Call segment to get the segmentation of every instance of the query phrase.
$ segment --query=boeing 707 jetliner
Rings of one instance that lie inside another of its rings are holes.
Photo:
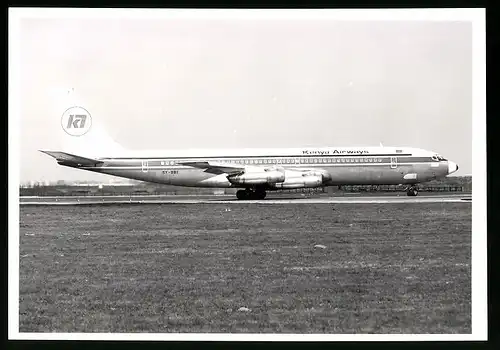
[[[436,153],[417,148],[397,147],[378,147],[360,148],[340,147],[318,148],[308,147],[289,149],[261,149],[178,151],[148,152],[130,152],[111,157],[103,156],[90,158],[59,151],[40,150],[55,158],[60,165],[142,181],[180,186],[224,188],[241,188],[236,194],[238,199],[264,199],[267,191],[340,185],[373,185],[408,184],[407,195],[417,196],[416,184],[444,177],[458,170],[458,165]]]
[[[40,150],[55,158],[58,164],[68,167],[154,183],[193,187],[232,188],[240,188],[236,194],[238,199],[264,199],[267,191],[286,189],[311,188],[329,186],[354,185],[388,185],[408,184],[407,195],[417,196],[416,184],[444,177],[458,170],[458,165],[436,153],[417,148],[399,147],[328,147],[320,148],[312,147],[281,149],[240,149],[218,150],[154,151],[127,151],[111,139],[103,129],[99,129],[97,125],[91,125],[92,121],[89,113],[81,107],[72,107],[65,112],[61,123],[66,138],[71,142],[81,142],[77,151],[60,151]],[[93,139],[89,135],[98,137]]]

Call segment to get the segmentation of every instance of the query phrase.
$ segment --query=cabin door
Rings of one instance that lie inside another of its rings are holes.
[[[390,161],[391,161],[390,165],[392,169],[398,168],[397,167],[397,157],[391,157]]]
[[[148,162],[148,160],[142,160],[142,172],[147,173],[149,169]]]

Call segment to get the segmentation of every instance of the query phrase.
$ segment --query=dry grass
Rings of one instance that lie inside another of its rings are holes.
[[[372,204],[260,205],[252,204],[99,206],[81,207],[21,207],[20,246],[20,332],[215,332],[356,333],[471,333],[471,203],[416,204]],[[326,245],[326,249],[314,248],[316,244]],[[244,306],[250,311],[237,311]]]

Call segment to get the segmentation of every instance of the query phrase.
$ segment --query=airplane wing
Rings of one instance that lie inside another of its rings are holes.
[[[242,173],[249,170],[249,168],[254,170],[259,169],[266,171],[269,169],[274,169],[278,168],[295,173],[325,172],[326,170],[314,168],[291,168],[279,166],[275,164],[263,165],[248,165],[232,164],[213,162],[202,161],[200,162],[180,162],[176,164],[182,165],[194,167],[194,168],[205,169],[205,172],[216,174],[223,174],[225,173],[230,175],[235,174]]]
[[[245,166],[242,166],[237,164],[233,164],[210,162],[203,161],[199,162],[180,162],[176,164],[194,167],[194,168],[205,169],[205,172],[216,174],[224,174],[222,173],[232,174],[239,173],[245,170]]]
[[[39,150],[39,151],[55,158],[58,163],[62,165],[81,166],[95,166],[103,164],[104,162],[93,159],[83,157],[63,152],[57,151],[53,151]]]

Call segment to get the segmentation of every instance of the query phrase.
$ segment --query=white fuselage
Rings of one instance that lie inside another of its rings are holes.
[[[291,187],[291,188],[357,184],[414,184],[444,177],[458,169],[457,165],[433,152],[415,148],[401,147],[358,147],[326,148],[307,147],[290,149],[251,149],[229,150],[210,150],[131,152],[124,154],[96,158],[103,163],[99,167],[81,166],[77,168],[142,181],[181,186],[198,187],[218,187],[222,188],[235,187],[246,188],[255,186],[251,179],[260,178],[263,173],[268,178],[279,178],[279,173],[283,174],[284,181],[280,178],[279,185],[272,181],[264,186],[268,190]],[[247,178],[246,182],[229,181],[227,172],[212,172],[202,167],[194,167],[190,165],[182,165],[190,162],[216,164],[222,170],[224,166],[240,168]],[[321,183],[315,182],[316,177],[322,179]],[[293,185],[300,182],[306,184],[302,186]]]

